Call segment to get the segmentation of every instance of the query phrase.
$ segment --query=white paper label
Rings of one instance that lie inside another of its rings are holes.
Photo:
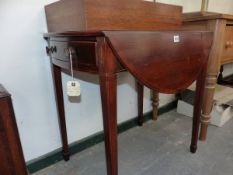
[[[174,43],[176,43],[180,42],[180,36],[179,35],[175,35],[174,38]]]
[[[67,84],[67,95],[73,97],[75,97],[80,96],[81,92],[80,83],[77,81],[68,81]]]

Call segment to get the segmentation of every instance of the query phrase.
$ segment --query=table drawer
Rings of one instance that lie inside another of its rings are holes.
[[[227,63],[233,61],[233,26],[231,25],[227,25],[225,31],[225,33],[226,31],[224,40],[223,45],[223,49],[221,62],[222,64]]]
[[[60,41],[50,41],[49,48],[47,50],[53,59],[54,58],[63,61],[68,62],[70,61],[69,56],[69,48],[71,48],[72,52],[73,62],[74,66],[82,65],[89,66],[95,66],[97,65],[96,54],[96,42],[82,41],[70,41],[66,42]]]

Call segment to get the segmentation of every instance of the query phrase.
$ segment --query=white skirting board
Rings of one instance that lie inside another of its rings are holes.
[[[220,127],[222,126],[233,117],[233,88],[217,85],[214,98],[214,102],[213,109],[211,113],[211,124]],[[177,112],[186,116],[192,117],[193,115],[193,104],[192,106],[193,99],[190,100],[190,96],[189,95],[189,99],[185,101],[183,100],[178,100],[177,111]],[[194,86],[190,86],[189,90],[194,91]]]

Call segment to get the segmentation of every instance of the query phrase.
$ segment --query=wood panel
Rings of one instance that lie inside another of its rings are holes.
[[[28,175],[25,162],[22,150],[19,136],[18,132],[15,118],[12,104],[10,95],[0,84],[0,174],[3,175]]]
[[[53,32],[68,31],[85,30],[85,26],[84,7],[83,0],[65,0],[63,1],[59,1],[46,6],[45,7],[46,17],[48,30],[49,32]]]
[[[87,26],[87,30],[143,30],[166,29],[172,27],[181,25],[181,8],[177,6],[173,6],[164,4],[156,3],[131,0],[86,0],[87,11],[86,16]]]
[[[96,31],[103,30],[143,30],[166,29],[172,27],[177,27],[181,25],[182,19],[181,15],[182,7],[158,3],[146,2],[139,0],[62,0],[46,6],[45,8],[48,27],[49,32],[76,31],[88,31],[92,30]]]

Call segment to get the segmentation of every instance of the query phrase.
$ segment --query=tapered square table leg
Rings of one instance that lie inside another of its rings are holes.
[[[205,66],[202,71],[197,80],[196,85],[195,100],[194,104],[193,121],[192,132],[192,136],[190,150],[193,153],[195,153],[197,149],[198,136],[199,132],[201,116],[202,103],[204,91],[206,70],[206,66]]]
[[[65,117],[64,104],[63,93],[62,86],[61,69],[61,68],[53,64],[52,65],[53,77],[54,79],[55,91],[57,106],[59,121],[60,130],[62,142],[63,156],[64,160],[67,161],[70,159],[69,147],[68,144],[67,133]]]
[[[107,170],[107,174],[110,175],[117,175],[118,173],[118,165],[117,144],[117,121],[116,100],[116,89],[117,83],[115,74],[111,74],[113,75],[100,75],[100,82],[101,98],[102,102],[103,120],[104,128],[105,146],[106,158]]]

